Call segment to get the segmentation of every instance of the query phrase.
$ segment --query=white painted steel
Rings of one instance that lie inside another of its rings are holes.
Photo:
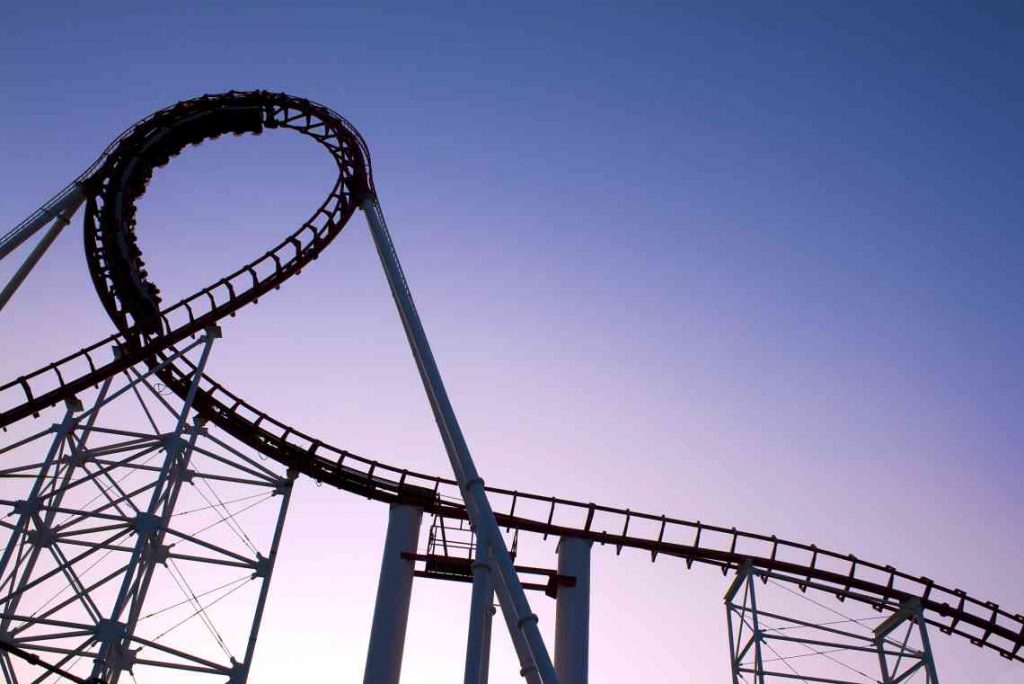
[[[70,198],[62,205],[66,208],[56,215],[45,214],[44,219],[38,225],[30,224],[22,238],[12,242],[12,246],[4,246],[8,250],[5,255],[52,219],[52,225],[32,250],[21,265],[13,275],[0,293],[0,312],[2,310],[63,229],[69,223],[71,218],[82,202],[81,194]]]
[[[558,574],[575,578],[575,586],[560,585],[557,592],[556,603],[555,651],[555,668],[561,684],[585,684],[588,680],[590,583],[590,569],[591,541],[573,537],[561,537],[558,546]]]
[[[298,473],[290,469],[287,474],[287,479],[282,482],[278,492],[282,499],[279,509],[278,517],[266,565],[267,569],[261,587],[250,631],[246,652],[242,663],[237,664],[237,670],[229,680],[229,684],[243,684],[247,681],[255,654],[255,650],[269,592],[271,578],[275,566],[294,483]]]
[[[375,608],[371,630],[363,684],[398,684],[400,675],[414,574],[414,561],[402,558],[402,552],[416,553],[422,518],[422,510],[411,505],[393,504],[390,509]]]
[[[6,234],[0,237],[0,261],[38,231],[59,217],[64,216],[69,219],[74,214],[84,201],[85,197],[81,186],[77,182],[68,186],[13,229]]]
[[[532,680],[529,673],[536,672],[538,682],[545,684],[558,684],[558,679],[537,624],[537,617],[532,611],[515,569],[485,492],[483,479],[479,476],[444,386],[383,216],[383,212],[375,196],[370,195],[361,203],[386,275],[443,441],[474,529],[492,541],[492,568],[495,573],[495,587],[499,594],[500,603],[523,666],[523,675]]]
[[[489,669],[490,641],[494,609],[493,604],[494,598],[493,579],[490,564],[490,543],[478,536],[477,541],[476,555],[472,564],[473,577],[464,684],[487,684]]]

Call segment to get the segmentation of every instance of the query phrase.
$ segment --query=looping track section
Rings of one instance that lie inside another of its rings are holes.
[[[101,302],[118,331],[112,336],[0,386],[0,427],[39,413],[139,363],[149,364],[169,389],[184,397],[198,370],[173,347],[273,291],[317,258],[374,190],[367,146],[351,123],[324,106],[284,94],[255,91],[205,96],[181,102],[147,117],[123,133],[79,179],[50,203],[56,206],[73,191],[85,195],[84,244],[90,273]],[[308,136],[323,146],[335,161],[339,174],[329,194],[307,221],[260,257],[176,303],[164,306],[157,284],[151,281],[135,237],[136,205],[154,172],[185,148],[227,134],[260,134],[277,128]],[[500,526],[547,535],[580,537],[616,547],[647,551],[654,562],[660,555],[721,568],[725,574],[747,563],[801,588],[864,603],[881,610],[895,610],[907,599],[919,598],[929,623],[1017,661],[1024,661],[1024,617],[936,582],[846,554],[760,534],[601,505],[488,487],[487,492]],[[245,401],[206,374],[200,376],[194,407],[206,419],[263,454],[318,481],[381,502],[412,502],[426,511],[452,518],[469,518],[457,482],[452,479],[414,472],[353,454],[293,428]],[[0,239],[0,247],[18,243],[17,228]]]

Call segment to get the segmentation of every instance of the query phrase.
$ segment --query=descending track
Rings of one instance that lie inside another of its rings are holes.
[[[368,149],[353,125],[325,106],[284,94],[256,91],[226,93],[183,101],[147,117],[123,133],[77,181],[40,211],[57,213],[71,191],[84,190],[86,199],[84,239],[90,272],[100,300],[118,330],[116,334],[0,387],[0,428],[33,415],[138,363],[150,364],[168,387],[183,397],[196,369],[173,347],[281,285],[313,260],[341,231],[363,200],[374,193]],[[180,302],[164,308],[157,287],[149,279],[135,237],[135,206],[153,172],[186,147],[228,133],[260,134],[267,129],[289,129],[313,138],[327,149],[338,166],[338,178],[326,199],[305,223],[266,254]],[[769,536],[610,507],[487,487],[500,525],[542,534],[582,537],[617,547],[650,551],[652,562],[659,554],[719,567],[726,572],[745,563],[810,589],[869,604],[880,610],[895,610],[906,598],[919,597],[929,623],[1024,663],[1024,617],[918,576],[842,554]],[[468,518],[455,480],[410,471],[362,457],[308,436],[257,409],[204,374],[194,406],[203,417],[267,456],[320,481],[374,500],[412,502],[429,512],[453,518]],[[18,227],[0,239],[0,255],[12,250],[22,238]],[[109,358],[111,346],[120,352]]]

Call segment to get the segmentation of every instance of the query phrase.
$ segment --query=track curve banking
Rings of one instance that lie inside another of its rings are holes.
[[[374,190],[367,146],[351,124],[327,107],[285,94],[255,91],[209,95],[177,103],[142,120],[124,132],[72,186],[85,190],[85,247],[90,273],[102,303],[118,330],[114,335],[0,387],[0,428],[33,415],[137,364],[146,362],[169,388],[183,396],[196,368],[173,347],[277,288],[317,258]],[[135,205],[154,171],[186,147],[226,134],[259,134],[268,129],[289,129],[318,141],[335,159],[339,175],[330,193],[309,220],[258,259],[174,305],[163,307],[158,288],[150,280],[135,239]],[[726,573],[747,562],[801,587],[869,604],[880,610],[893,610],[910,598],[920,599],[929,624],[1024,663],[1024,617],[921,577],[844,554],[764,535],[612,507],[487,487],[500,525],[547,535],[584,537],[606,545],[648,551],[653,561],[660,555],[719,567]],[[316,480],[376,500],[413,502],[429,513],[464,519],[468,518],[455,480],[410,471],[362,457],[305,434],[252,406],[208,376],[202,377],[194,406],[202,417],[267,456]]]

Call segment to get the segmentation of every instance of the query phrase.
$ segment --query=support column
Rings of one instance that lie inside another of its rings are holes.
[[[916,619],[923,652],[923,660],[927,678],[927,684],[939,684],[936,666],[933,655],[927,630],[926,622],[923,615],[923,611],[918,607]]]
[[[561,537],[558,547],[558,574],[576,578],[575,586],[559,586],[556,599],[555,668],[559,684],[585,684],[588,680],[590,566],[591,541],[572,537]]]
[[[34,522],[34,531],[40,535],[48,535],[55,522],[58,511],[78,465],[77,458],[83,453],[100,408],[108,393],[112,381],[108,378],[102,384],[94,407],[86,417],[84,426],[79,425],[83,416],[75,418],[72,414],[83,410],[77,398],[67,401],[68,410],[64,422],[54,427],[55,439],[38,477],[22,515],[11,537],[3,559],[0,563],[0,593],[10,587],[10,594],[0,600],[3,616],[0,620],[0,633],[8,633],[12,627],[11,616],[16,614],[18,606],[27,589],[43,548],[43,544],[32,544],[26,533],[29,521]],[[16,563],[9,576],[5,576],[10,555],[16,545],[24,545],[28,542],[27,560]],[[63,443],[74,429],[80,430],[76,446],[68,447],[68,453],[62,454]],[[42,497],[48,499],[46,512],[40,518],[39,511]]]
[[[490,544],[478,535],[476,553],[472,568],[473,578],[464,684],[487,684],[489,669],[489,657],[492,622],[495,611],[493,604],[494,593],[492,572],[490,565]]]
[[[389,518],[364,677],[364,684],[397,684],[399,680],[414,574],[414,561],[402,558],[402,552],[416,553],[422,517],[422,509],[404,504],[393,504],[390,509]]]

